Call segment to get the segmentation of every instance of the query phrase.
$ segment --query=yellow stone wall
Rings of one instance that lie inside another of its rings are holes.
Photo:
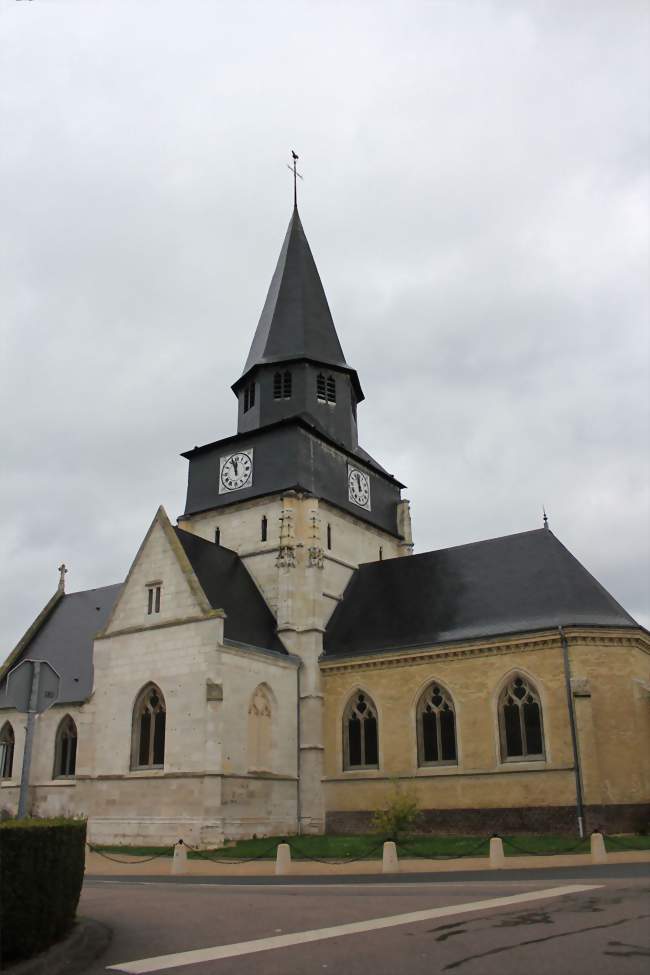
[[[359,811],[376,809],[385,803],[394,777],[412,782],[422,809],[462,809],[574,805],[575,782],[561,643],[555,631],[523,638],[443,647],[394,655],[379,654],[363,661],[322,662],[325,703],[325,802],[327,811]],[[650,802],[650,760],[647,746],[650,739],[650,640],[640,631],[568,630],[573,686],[578,724],[586,804]],[[532,679],[541,697],[545,745],[545,761],[501,761],[496,700],[507,679],[515,671]],[[420,694],[433,681],[440,682],[452,695],[456,711],[458,766],[418,767],[415,711]],[[376,704],[379,726],[379,770],[343,771],[342,736],[343,713],[350,696],[358,689],[364,690]]]

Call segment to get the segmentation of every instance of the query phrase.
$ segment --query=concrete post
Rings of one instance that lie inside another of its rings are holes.
[[[285,843],[280,843],[277,848],[275,870],[275,874],[279,876],[284,875],[289,875],[291,872],[291,852],[289,844]]]
[[[489,857],[490,869],[502,869],[505,865],[505,859],[502,839],[496,835],[490,838]]]
[[[382,873],[399,873],[399,862],[395,841],[386,841],[383,845],[382,868]]]
[[[187,874],[188,872],[187,848],[180,840],[174,847],[173,859],[172,860],[171,872],[173,875],[182,874]]]
[[[599,831],[594,831],[591,835],[591,859],[593,863],[607,863],[607,853],[604,841],[604,835]]]

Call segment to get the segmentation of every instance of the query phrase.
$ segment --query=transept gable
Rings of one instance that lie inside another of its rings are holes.
[[[123,587],[105,627],[99,636],[106,637],[118,632],[135,628],[145,628],[222,614],[214,611],[164,509],[160,506],[131,565]]]

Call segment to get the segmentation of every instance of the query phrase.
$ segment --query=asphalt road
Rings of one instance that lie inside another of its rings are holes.
[[[650,873],[647,863],[535,871],[503,871],[487,877],[485,873],[351,878],[241,878],[185,877],[87,878],[79,911],[113,928],[112,944],[85,975],[155,972],[182,975],[330,975],[413,975],[454,972],[464,975],[544,975],[647,975],[650,971]]]

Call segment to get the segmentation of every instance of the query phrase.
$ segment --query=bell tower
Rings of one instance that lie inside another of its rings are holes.
[[[295,204],[276,267],[243,371],[232,387],[238,402],[237,434],[186,452],[189,465],[187,500],[180,527],[239,553],[275,616],[277,632],[287,650],[300,658],[299,679],[298,815],[301,831],[320,832],[325,824],[322,792],[323,758],[322,696],[320,667],[325,627],[354,570],[362,563],[411,554],[412,544],[408,501],[400,499],[403,485],[358,444],[357,406],[364,398],[357,372],[346,362],[316,265]]]

